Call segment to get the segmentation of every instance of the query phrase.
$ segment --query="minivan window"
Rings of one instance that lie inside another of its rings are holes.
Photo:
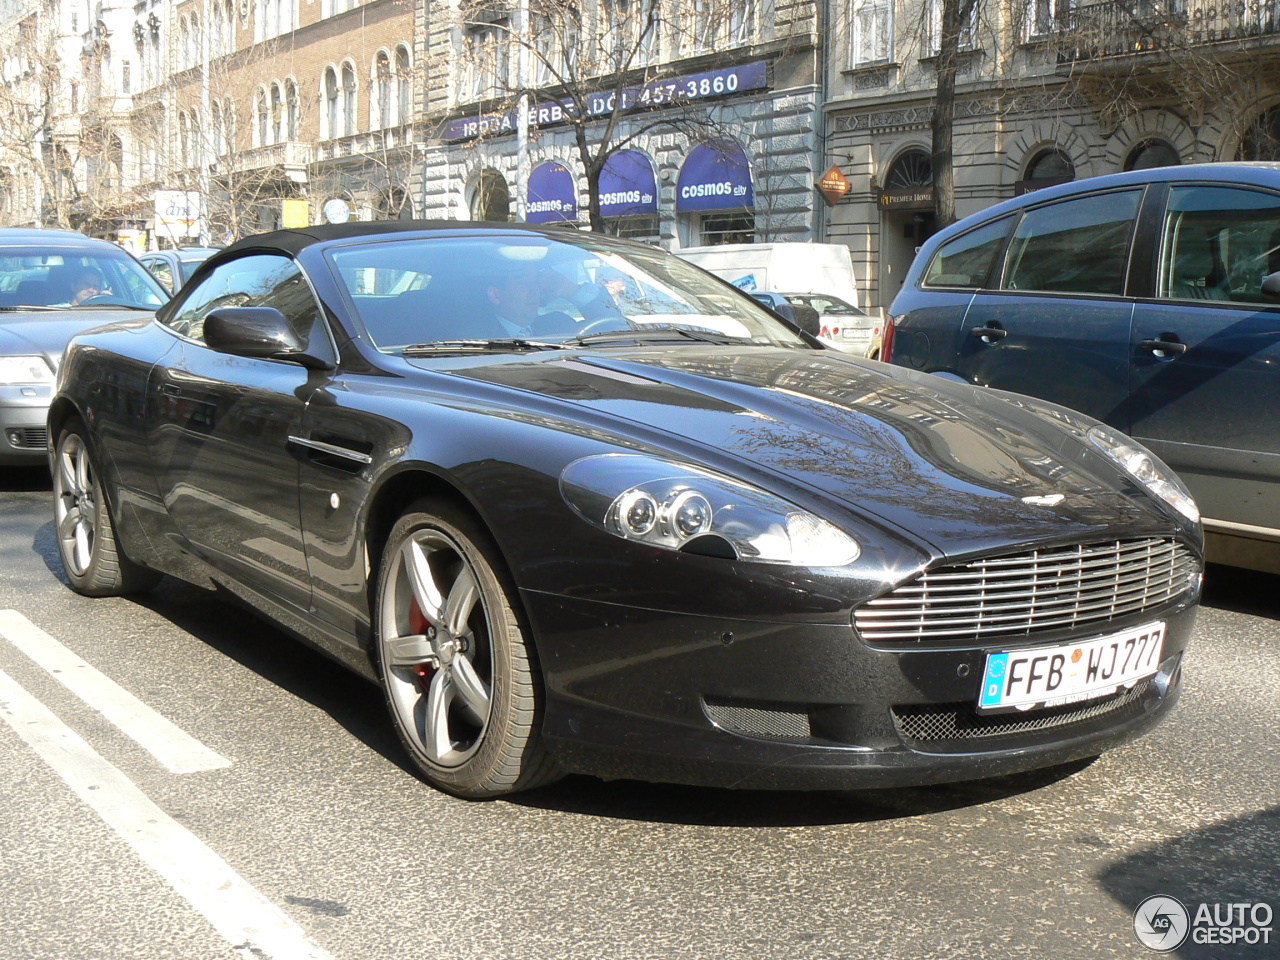
[[[928,287],[947,287],[978,288],[985,283],[993,261],[1003,244],[1013,221],[1013,217],[1004,217],[970,231],[943,244],[938,250],[926,271],[923,283]]]
[[[1004,288],[1010,290],[1123,295],[1130,242],[1142,195],[1141,188],[1075,198],[1034,208],[1025,213],[1011,241],[1006,261]]]
[[[1184,186],[1172,188],[1165,216],[1157,292],[1160,297],[1184,300],[1205,300],[1265,303],[1260,288],[1263,277],[1280,270],[1280,196],[1251,189],[1211,186]]]

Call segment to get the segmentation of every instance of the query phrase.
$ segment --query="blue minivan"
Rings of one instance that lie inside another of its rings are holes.
[[[920,250],[892,306],[882,359],[979,386],[1026,394],[1073,408],[1132,435],[1175,469],[1190,488],[1203,514],[1209,560],[1280,574],[1280,164],[1276,163],[1227,163],[1149,169],[1066,183],[1003,202],[939,231]]]

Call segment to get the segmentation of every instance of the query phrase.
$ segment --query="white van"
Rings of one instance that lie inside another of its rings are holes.
[[[763,292],[782,293],[792,304],[813,307],[820,315],[821,339],[840,349],[866,356],[875,356],[879,348],[880,322],[861,311],[859,294],[849,248],[841,244],[797,242],[775,242],[752,244],[731,244],[684,248],[672,252],[749,293]]]

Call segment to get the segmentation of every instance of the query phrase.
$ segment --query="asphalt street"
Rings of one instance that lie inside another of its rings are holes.
[[[509,800],[472,804],[433,791],[409,772],[376,688],[214,595],[169,580],[142,600],[80,598],[69,589],[57,559],[45,472],[6,470],[0,477],[0,612],[0,677],[0,880],[0,958],[7,960],[330,958],[337,960],[627,960],[664,957],[767,960],[858,958],[1155,958],[1134,934],[1134,909],[1148,896],[1173,896],[1188,906],[1265,903],[1280,910],[1280,578],[1212,567],[1181,703],[1171,718],[1149,736],[1084,766],[993,781],[914,790],[817,794],[734,792],[576,778]],[[1187,942],[1170,956],[1192,960],[1280,957],[1275,918],[1267,944]],[[267,928],[270,954],[234,941],[235,922]]]

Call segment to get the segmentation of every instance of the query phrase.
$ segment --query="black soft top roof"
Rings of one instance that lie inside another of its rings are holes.
[[[561,238],[572,232],[561,228],[548,228],[520,223],[442,220],[390,220],[386,221],[361,221],[342,224],[321,224],[254,235],[240,240],[219,253],[233,256],[241,251],[270,249],[283,251],[293,255],[314,244],[328,241],[400,233],[416,233],[440,230],[469,230],[503,232],[517,231],[548,234]]]

